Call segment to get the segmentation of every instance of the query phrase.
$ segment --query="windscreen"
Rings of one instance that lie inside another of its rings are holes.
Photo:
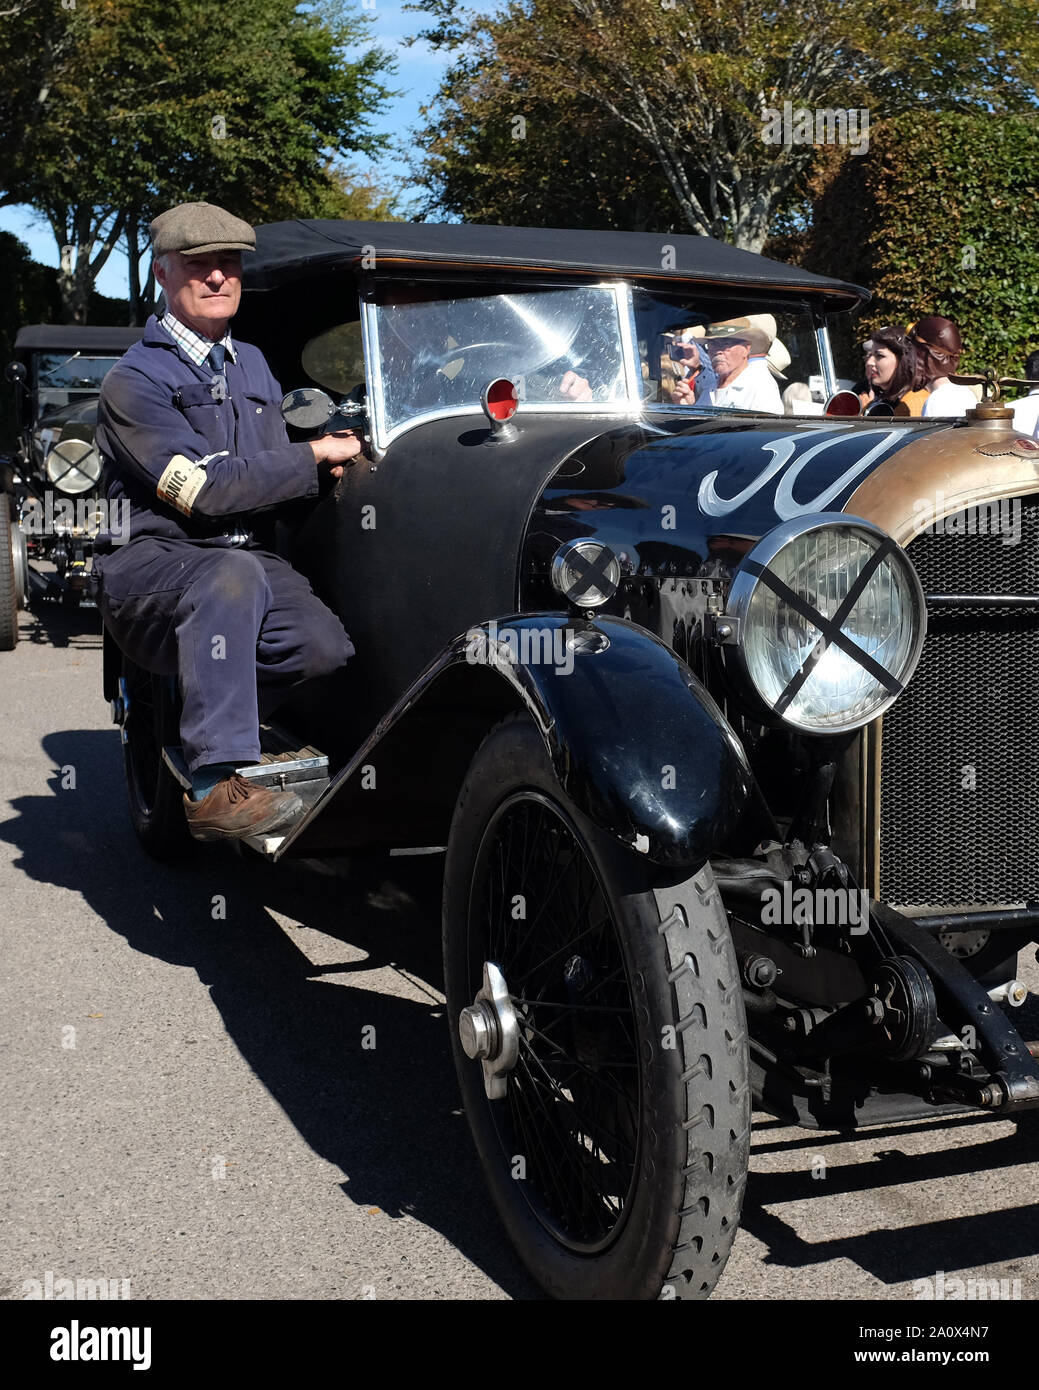
[[[681,298],[636,288],[632,296],[646,402],[721,410],[747,410],[771,414],[821,414],[827,396],[811,312],[754,298]]]
[[[35,355],[34,363],[38,410],[66,406],[85,395],[98,394],[105,375],[121,359],[117,356],[85,355],[77,352],[73,354],[61,353],[45,353]]]
[[[521,403],[558,406],[623,399],[628,392],[618,294],[610,285],[492,294],[425,295],[412,289],[384,289],[376,314],[382,419],[386,433],[421,415],[479,405],[485,387],[498,377],[514,380]]]

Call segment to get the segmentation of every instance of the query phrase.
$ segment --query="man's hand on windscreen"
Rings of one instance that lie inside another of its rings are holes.
[[[345,464],[361,455],[363,451],[363,441],[356,433],[347,431],[324,435],[310,442],[317,464],[325,464],[328,475],[337,480],[343,476]]]
[[[572,400],[584,402],[594,400],[594,394],[589,381],[571,370],[566,372],[561,381],[559,388],[560,394]]]

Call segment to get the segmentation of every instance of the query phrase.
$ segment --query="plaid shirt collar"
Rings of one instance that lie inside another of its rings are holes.
[[[189,359],[198,367],[205,364],[214,345],[213,341],[198,334],[182,323],[167,311],[160,321],[162,327],[166,330]],[[238,360],[229,330],[221,341],[226,349],[228,357],[233,361]]]

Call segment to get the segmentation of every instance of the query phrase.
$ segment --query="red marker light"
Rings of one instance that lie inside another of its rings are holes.
[[[832,395],[826,403],[824,410],[825,416],[859,416],[862,412],[861,402],[857,394],[848,390],[841,390]]]
[[[502,377],[491,382],[484,392],[482,403],[484,411],[492,422],[506,422],[516,413],[518,405],[515,382]]]

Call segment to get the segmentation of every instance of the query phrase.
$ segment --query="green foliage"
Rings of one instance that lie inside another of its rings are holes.
[[[373,173],[359,173],[353,168],[337,165],[327,170],[327,188],[315,202],[309,216],[320,218],[335,218],[360,221],[397,221],[402,220],[396,211],[397,193],[394,189],[385,187]]]
[[[26,0],[0,28],[0,69],[11,72],[13,97],[0,97],[0,117],[8,113],[13,125],[0,130],[0,177],[6,202],[27,202],[47,215],[59,244],[76,248],[75,264],[61,280],[68,309],[82,312],[90,285],[118,237],[128,228],[135,262],[138,230],[160,211],[182,200],[214,200],[253,222],[318,215],[345,193],[332,162],[353,151],[374,154],[385,141],[371,130],[370,117],[389,94],[380,79],[391,67],[387,55],[373,45],[354,58],[346,55],[368,38],[369,20],[340,2],[302,8],[293,0],[78,0],[67,10],[56,0]]]
[[[929,313],[955,320],[966,345],[961,367],[969,373],[990,366],[1005,374],[1021,374],[1026,354],[1039,346],[1039,239],[1036,234],[1036,181],[1039,168],[1039,116],[936,113],[923,122],[917,117],[901,116],[874,128],[868,157],[834,161],[817,184],[811,210],[812,232],[799,238],[802,263],[809,268],[850,278],[871,287],[875,296],[861,319],[859,337],[884,323],[907,324]]]
[[[670,230],[678,218],[674,201],[656,166],[641,153],[633,154],[623,129],[603,119],[594,104],[581,97],[559,92],[551,102],[537,96],[521,80],[505,80],[500,67],[471,52],[454,68],[451,99],[443,105],[435,122],[430,107],[422,109],[431,124],[419,142],[423,152],[415,172],[429,194],[422,213],[497,225],[552,226]]]
[[[698,0],[514,0],[491,16],[466,17],[457,0],[417,0],[433,22],[421,37],[455,54],[419,143],[426,152],[416,171],[430,192],[430,209],[503,221],[579,219],[583,225],[633,225],[632,202],[648,217],[760,250],[776,217],[802,197],[818,152],[812,145],[766,141],[763,111],[796,108],[867,111],[871,120],[924,109],[1028,110],[1035,100],[1039,53],[1034,0],[977,0],[976,9],[964,9],[957,0],[793,0],[766,8]],[[509,143],[509,125],[517,114],[527,118],[527,138]],[[585,189],[575,189],[571,170],[588,168]]]

